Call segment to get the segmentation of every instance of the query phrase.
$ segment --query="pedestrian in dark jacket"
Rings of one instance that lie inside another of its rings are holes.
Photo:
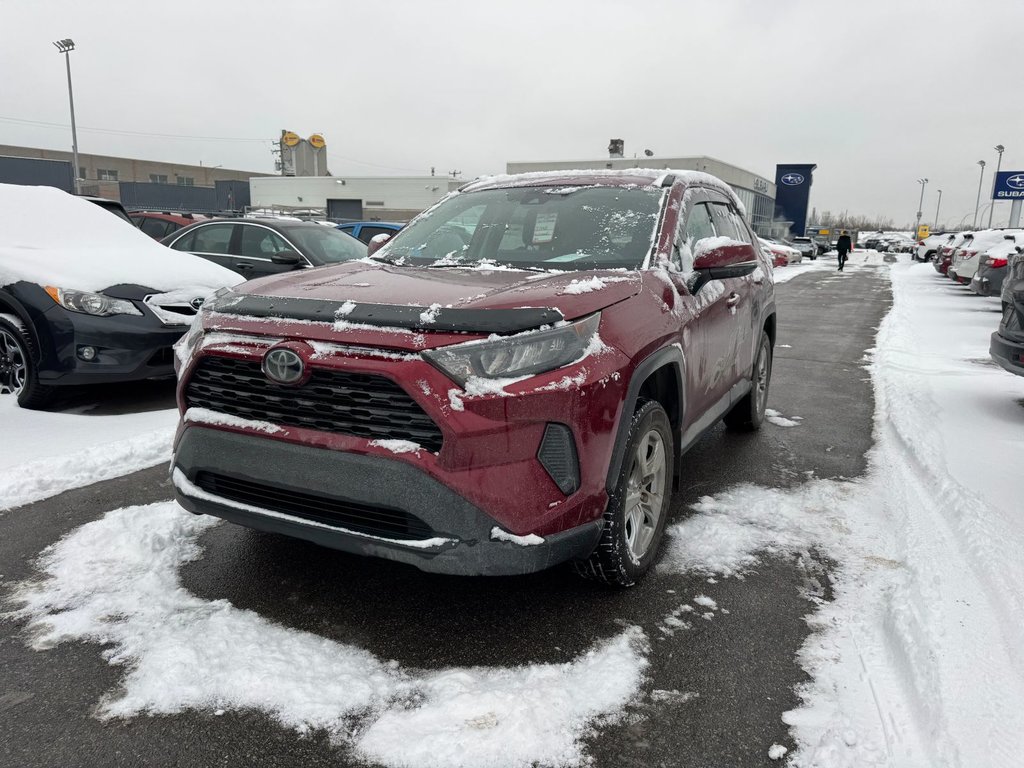
[[[845,262],[848,260],[848,255],[852,250],[852,244],[850,236],[843,230],[837,241],[838,260],[839,264],[838,271],[843,271]]]

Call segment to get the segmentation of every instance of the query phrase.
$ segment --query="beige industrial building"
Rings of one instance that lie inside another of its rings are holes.
[[[193,165],[90,154],[79,152],[79,164],[78,175],[81,180],[80,193],[119,199],[119,182],[136,182],[183,185],[187,186],[213,187],[217,181],[247,181],[260,174],[256,172],[198,165]],[[0,145],[0,156],[35,158],[73,162],[72,152],[19,146]]]
[[[543,161],[519,161],[507,163],[507,173],[581,169],[593,170],[610,169],[620,170],[641,167],[646,168],[702,171],[713,175],[730,185],[745,206],[750,224],[758,234],[768,236],[772,235],[776,190],[776,184],[755,173],[707,156],[656,158],[652,157],[630,158],[614,156],[595,160]]]
[[[277,176],[250,178],[251,207],[257,209],[270,209],[288,211],[315,209],[323,211],[329,218],[337,220],[354,220],[407,221],[411,218],[466,182],[445,177],[427,176],[364,177],[350,176]]]

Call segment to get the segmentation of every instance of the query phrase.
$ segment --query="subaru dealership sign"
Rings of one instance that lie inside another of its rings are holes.
[[[805,181],[805,177],[798,173],[788,173],[780,177],[782,184],[788,186],[797,186],[802,185]]]
[[[790,231],[794,236],[804,236],[808,210],[810,190],[813,179],[812,174],[816,167],[816,164],[785,164],[776,166],[776,181],[775,218],[790,222]]]
[[[1005,171],[997,174],[992,195],[993,199],[1009,199],[1013,200],[1020,199],[1024,199],[1024,171]]]

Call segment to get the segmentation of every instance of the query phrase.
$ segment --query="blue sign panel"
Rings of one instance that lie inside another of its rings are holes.
[[[1024,199],[1024,171],[1004,171],[997,174],[993,191],[993,199]]]
[[[816,169],[816,164],[794,164],[790,165],[776,165],[776,218],[792,222],[790,230],[794,236],[804,236],[812,178],[812,172]]]

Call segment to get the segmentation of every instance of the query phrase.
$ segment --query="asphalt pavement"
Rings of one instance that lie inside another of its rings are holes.
[[[224,524],[203,535],[204,557],[181,568],[182,585],[200,597],[228,600],[283,625],[365,648],[377,656],[414,669],[568,661],[630,624],[641,626],[651,640],[649,677],[644,688],[687,693],[661,701],[646,695],[619,725],[604,727],[586,744],[595,766],[771,766],[767,748],[774,743],[794,747],[780,716],[800,703],[793,689],[806,679],[794,656],[809,632],[803,617],[813,609],[802,588],[813,578],[828,597],[827,563],[784,559],[767,561],[744,578],[715,580],[660,569],[635,589],[613,592],[583,581],[563,569],[517,578],[459,578],[425,574],[407,566],[349,556],[311,544]],[[864,267],[843,273],[811,272],[778,287],[779,325],[770,407],[785,415],[803,417],[796,428],[767,425],[756,435],[736,435],[716,427],[685,458],[683,487],[673,499],[673,520],[685,519],[690,503],[739,483],[789,487],[812,478],[853,478],[863,473],[872,439],[873,397],[864,357],[891,302],[888,283],[876,269]],[[0,623],[0,766],[340,766],[360,764],[320,732],[301,737],[261,712],[200,713],[101,721],[94,716],[95,704],[116,688],[124,670],[105,663],[98,645],[72,642],[44,652],[28,649],[22,625],[9,619]],[[158,467],[12,510],[0,518],[0,576],[5,594],[12,583],[32,576],[37,553],[69,531],[116,508],[171,498],[165,467]],[[670,611],[701,592],[729,611],[667,638],[656,629]],[[157,388],[144,395],[145,407],[158,407],[168,392]],[[103,406],[113,412],[125,407],[124,398]]]

